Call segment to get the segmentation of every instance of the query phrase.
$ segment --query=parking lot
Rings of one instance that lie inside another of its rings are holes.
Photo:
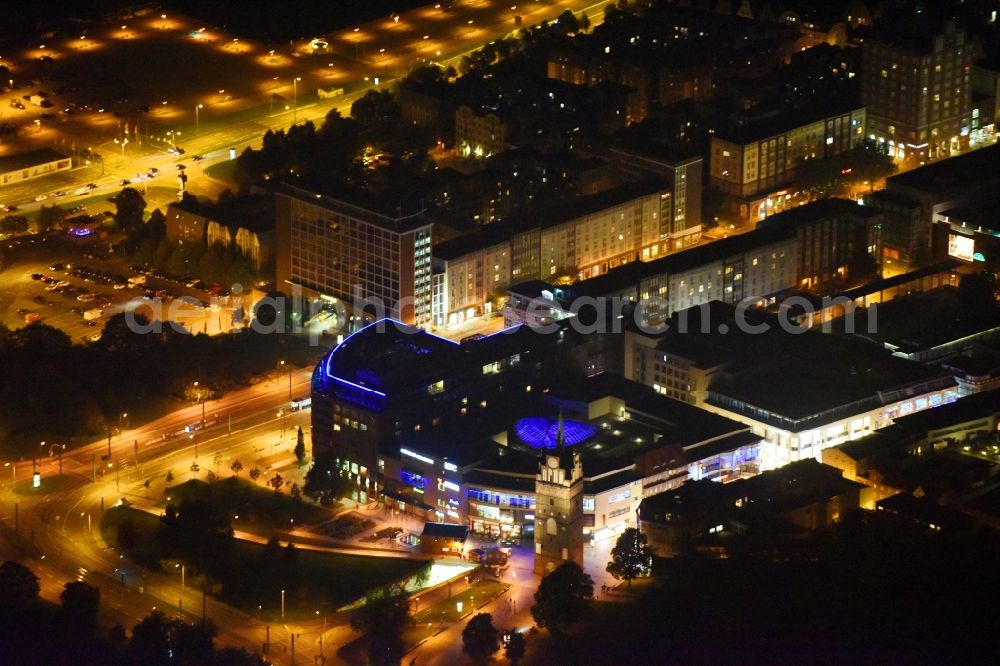
[[[133,267],[107,253],[107,243],[90,242],[80,245],[55,235],[49,235],[47,241],[37,237],[9,250],[16,257],[0,275],[0,322],[13,329],[38,321],[62,330],[75,342],[97,341],[109,316],[131,309],[153,320],[174,321],[190,332],[212,334],[230,330],[233,326],[232,318],[236,303],[219,292],[214,296],[192,281],[187,284]]]

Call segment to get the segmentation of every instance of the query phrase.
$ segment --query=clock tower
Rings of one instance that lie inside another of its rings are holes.
[[[583,567],[583,511],[582,507],[584,486],[582,464],[579,454],[565,452],[562,439],[562,421],[560,416],[559,440],[554,452],[543,455],[536,478],[535,537],[534,572],[543,576],[552,571],[564,561],[571,560]]]

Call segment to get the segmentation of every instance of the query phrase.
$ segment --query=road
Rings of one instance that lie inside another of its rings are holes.
[[[207,427],[193,435],[169,436],[201,421],[202,409],[196,405],[181,409],[148,425],[69,452],[62,456],[60,478],[58,455],[43,457],[38,465],[44,481],[57,476],[61,481],[58,489],[38,496],[27,491],[35,461],[19,462],[5,466],[0,505],[5,539],[30,553],[26,563],[40,575],[43,597],[56,600],[64,582],[81,579],[101,589],[104,619],[131,627],[154,608],[200,618],[203,601],[207,616],[220,626],[219,645],[259,650],[264,640],[265,625],[254,617],[203,596],[199,591],[181,587],[178,577],[147,573],[123,562],[114,551],[104,549],[99,532],[101,513],[124,497],[137,505],[160,500],[168,491],[165,476],[169,469],[178,481],[189,478],[196,448],[202,474],[217,468],[224,476],[232,459],[239,458],[247,470],[256,465],[265,477],[278,470],[287,480],[302,483],[303,470],[293,460],[294,427],[308,423],[308,412],[277,414],[288,402],[288,383],[282,379],[243,390],[204,405]],[[290,631],[318,638],[317,622],[271,627],[273,650],[291,650]],[[310,372],[293,373],[292,391],[307,392]],[[142,481],[151,480],[148,492]]]
[[[265,131],[283,129],[296,122],[321,120],[333,108],[346,115],[354,101],[373,88],[387,85],[414,66],[429,60],[443,65],[456,64],[466,54],[515,30],[514,16],[521,16],[525,26],[553,19],[567,9],[586,12],[595,26],[603,20],[603,9],[610,0],[565,0],[506,4],[481,0],[458,1],[450,13],[429,5],[397,16],[399,20],[384,19],[329,35],[329,51],[316,54],[307,43],[292,44],[292,54],[267,53],[265,46],[209,32],[204,34],[220,48],[248,58],[247,64],[294,68],[268,80],[245,82],[246,94],[226,92],[224,87],[206,103],[206,93],[151,110],[153,129],[147,130],[144,142],[115,143],[105,116],[96,113],[64,123],[48,123],[38,136],[30,135],[27,148],[45,145],[90,147],[104,159],[71,171],[0,188],[0,203],[17,206],[22,211],[31,211],[54,201],[35,202],[35,197],[63,190],[70,193],[57,202],[70,205],[82,197],[72,194],[82,184],[93,183],[99,188],[86,196],[109,195],[121,189],[120,182],[155,167],[162,171],[154,180],[161,185],[172,183],[176,176],[175,163],[187,165],[188,189],[211,196],[219,193],[226,185],[205,176],[204,168],[230,158],[230,150],[257,146]],[[182,18],[164,19],[171,27],[155,25],[160,19],[150,18],[149,30],[170,29],[179,37],[194,37],[198,32],[186,33],[194,24]],[[351,92],[321,101],[313,91],[320,86],[329,86],[332,82]],[[182,143],[187,153],[179,158],[165,152],[172,142]],[[34,48],[22,55],[27,61],[45,54]],[[280,95],[288,108],[274,104],[272,95]],[[207,158],[197,164],[188,159],[199,153]],[[114,34],[119,28],[110,26],[106,28]],[[63,57],[83,57],[74,52]],[[193,112],[196,107],[203,109],[200,115]],[[108,41],[119,37],[109,33]],[[73,45],[83,53],[88,49]],[[330,71],[338,72],[333,80]]]

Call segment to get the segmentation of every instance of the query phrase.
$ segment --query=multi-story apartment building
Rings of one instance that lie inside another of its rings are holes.
[[[931,33],[920,27],[904,25],[892,20],[888,28],[865,40],[862,53],[862,100],[868,109],[868,137],[887,145],[890,156],[916,164],[947,157],[967,147],[971,130],[972,93],[971,70],[975,58],[973,45],[968,41],[965,31],[949,21]]]
[[[500,113],[488,110],[477,111],[465,105],[460,105],[455,112],[455,147],[462,156],[482,158],[501,153],[507,148],[507,137],[508,129],[506,121],[501,117]]]
[[[436,325],[451,325],[492,310],[491,302],[512,284],[533,279],[561,279],[573,281],[601,275],[619,266],[638,260],[649,261],[692,243],[700,231],[700,226],[685,227],[687,216],[673,205],[671,193],[660,184],[647,182],[627,185],[578,200],[557,209],[542,211],[529,223],[511,226],[488,225],[481,231],[440,244],[434,250],[436,281],[433,320]]]
[[[719,130],[711,139],[710,170],[711,186],[726,195],[730,210],[744,220],[755,221],[784,210],[793,205],[794,183],[797,168],[804,160],[826,158],[843,153],[861,145],[865,139],[866,109],[859,104],[846,104],[839,108],[824,107],[814,111],[794,110],[739,126]]]
[[[415,325],[428,324],[431,318],[431,246],[433,222],[419,209],[405,214],[400,207],[395,215],[286,185],[277,187],[276,278],[279,290],[293,284],[310,296],[323,296],[343,300],[359,311],[367,306]]]
[[[858,205],[848,200],[833,199],[816,202],[781,213],[753,231],[705,244],[652,261],[625,266],[600,277],[582,281],[566,288],[557,288],[551,284],[520,284],[510,289],[511,299],[504,311],[508,321],[537,325],[539,315],[546,321],[563,319],[569,314],[574,298],[582,295],[635,301],[640,307],[638,316],[644,324],[654,325],[662,322],[678,311],[715,300],[734,305],[742,303],[771,304],[780,296],[797,289],[820,291],[847,278],[863,278],[875,270],[880,252],[881,213]]]

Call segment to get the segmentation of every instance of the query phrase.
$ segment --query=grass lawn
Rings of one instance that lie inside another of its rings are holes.
[[[55,491],[66,490],[87,482],[77,477],[62,475],[52,469],[52,463],[46,461],[41,469],[40,486],[35,489],[31,475],[14,487],[14,492],[19,495],[30,496],[36,496],[45,495]]]
[[[235,174],[237,163],[235,160],[227,160],[211,165],[205,169],[206,175],[234,186],[236,185]]]
[[[425,624],[429,622],[438,623],[442,622],[451,623],[471,612],[488,600],[493,599],[510,587],[506,584],[495,580],[483,580],[472,584],[468,589],[459,590],[465,587],[464,582],[453,583],[454,593],[451,597],[423,610],[419,610],[413,618],[414,624]],[[458,610],[458,603],[462,604],[462,611]]]
[[[255,590],[243,595],[222,594],[225,600],[246,610],[260,613],[264,621],[280,619],[280,591],[286,586],[286,619],[315,619],[317,610],[332,615],[337,609],[377,588],[397,582],[416,574],[427,565],[426,561],[395,558],[357,556],[300,550],[294,566],[297,580],[287,585],[276,581],[272,584],[261,585]],[[237,558],[244,561],[254,561],[260,557],[265,546],[241,541],[237,548]]]
[[[205,500],[217,506],[225,513],[234,517],[232,524],[234,529],[270,536],[273,532],[286,530],[297,525],[314,523],[330,517],[329,511],[304,500],[296,500],[286,493],[276,493],[261,481],[256,485],[245,479],[230,476],[210,484],[200,480],[194,479],[172,487],[169,492],[169,503],[177,505],[186,500]],[[231,470],[220,468],[220,474],[229,474]],[[206,464],[204,469],[214,469],[213,465]],[[244,477],[248,470],[243,470]]]
[[[236,540],[226,565],[231,573],[221,586],[210,584],[209,593],[266,621],[279,620],[281,611],[281,590],[286,590],[285,620],[315,619],[317,612],[333,615],[343,605],[366,594],[369,590],[403,580],[419,572],[428,563],[422,560],[344,555],[296,549],[294,562],[287,566],[282,553],[276,561],[268,560],[265,545]],[[157,534],[160,528],[159,517],[132,508],[115,507],[106,511],[101,526],[102,537],[110,545],[117,546],[118,525],[129,519],[136,527],[137,546],[128,556],[147,567],[163,559]],[[216,583],[189,563],[187,573],[190,585],[206,579]]]

